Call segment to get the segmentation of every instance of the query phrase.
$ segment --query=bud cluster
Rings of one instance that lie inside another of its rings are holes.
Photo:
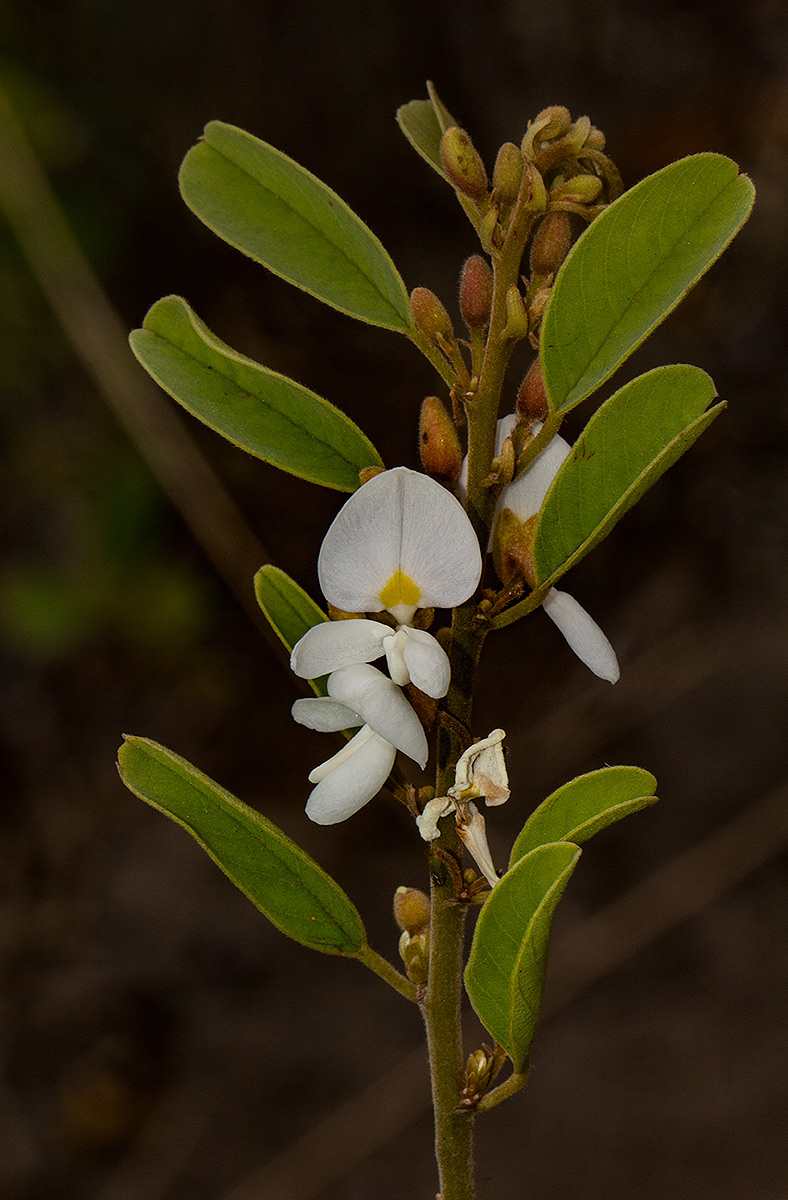
[[[399,943],[399,952],[409,979],[418,987],[425,987],[428,978],[430,902],[428,896],[418,889],[399,887],[395,893],[393,905],[395,921],[402,931]]]

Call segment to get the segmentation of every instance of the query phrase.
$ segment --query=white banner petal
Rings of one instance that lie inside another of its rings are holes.
[[[330,696],[356,711],[373,730],[417,762],[422,768],[426,765],[428,750],[425,733],[416,714],[397,685],[375,668],[365,664],[343,667],[329,676],[327,686]]]
[[[364,728],[324,767],[329,767],[311,793],[306,806],[306,814],[314,822],[323,825],[330,825],[344,820],[355,813],[377,794],[385,783],[392,768],[396,754],[394,746],[368,728]]]
[[[482,564],[478,543],[465,511],[455,497],[429,476],[401,467],[374,476],[347,500],[326,534],[317,564],[322,591],[331,604],[346,611],[381,611],[387,606],[381,594],[399,570],[419,593],[412,603],[417,607],[452,607],[470,597],[480,578]]]
[[[290,663],[291,668],[300,678],[315,679],[349,664],[370,662],[384,654],[382,640],[393,633],[392,628],[379,622],[356,618],[345,620],[322,622],[312,627],[293,648]]]
[[[618,680],[620,672],[616,654],[610,642],[597,624],[576,600],[568,594],[552,588],[543,601],[544,610],[557,626],[576,655],[599,677],[613,683]]]

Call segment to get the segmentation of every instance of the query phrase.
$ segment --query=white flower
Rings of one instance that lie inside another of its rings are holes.
[[[424,474],[401,467],[376,475],[355,492],[344,505],[327,532],[318,558],[318,574],[322,591],[332,605],[347,612],[380,612],[387,609],[400,623],[410,622],[417,608],[453,607],[465,601],[475,591],[483,565],[477,539],[461,503],[437,482]]]
[[[295,646],[291,655],[291,668],[299,677],[313,679],[352,664],[369,663],[385,654],[392,681],[401,686],[411,682],[434,699],[446,695],[450,679],[449,659],[432,634],[400,624],[396,630],[381,622],[354,618],[332,622],[322,622],[310,629]]]
[[[491,887],[499,880],[487,844],[485,820],[472,800],[484,797],[487,806],[500,805],[508,799],[510,793],[502,745],[505,734],[503,730],[497,728],[487,737],[476,742],[463,753],[455,767],[455,782],[448,790],[447,796],[435,798],[427,802],[422,813],[416,820],[422,838],[429,841],[439,837],[438,821],[454,811],[458,834]]]

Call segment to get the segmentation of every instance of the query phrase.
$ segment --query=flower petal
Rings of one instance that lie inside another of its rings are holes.
[[[458,812],[457,833],[492,889],[500,879],[492,860],[487,839],[485,819],[472,802],[467,802],[462,813]]]
[[[370,662],[384,654],[383,639],[392,634],[391,628],[379,622],[353,618],[345,620],[322,622],[308,630],[293,649],[290,661],[291,668],[300,678],[315,679],[349,664]]]
[[[544,610],[557,626],[576,655],[599,677],[613,683],[618,680],[620,672],[616,654],[608,639],[597,624],[576,600],[568,594],[551,588],[543,602]]]
[[[458,798],[483,797],[488,807],[502,804],[509,798],[510,792],[502,744],[506,733],[501,729],[496,729],[487,737],[476,742],[463,753],[457,763],[455,771],[455,784],[449,788],[449,795]]]
[[[407,637],[404,650],[404,660],[411,682],[418,688],[432,698],[439,699],[446,695],[450,683],[451,671],[448,656],[435,638],[426,631],[403,626],[406,631]]]
[[[540,511],[547,492],[561,465],[572,449],[563,438],[556,435],[523,473],[503,489],[498,506],[499,512],[505,507],[510,509],[520,521],[525,521]]]
[[[478,542],[462,506],[448,490],[426,475],[401,467],[374,476],[347,500],[326,534],[318,561],[318,573],[323,593],[332,604],[346,611],[378,612],[385,608],[452,607],[466,600],[477,586],[482,566]]]
[[[363,725],[364,721],[354,710],[328,697],[302,698],[293,703],[291,714],[298,723],[320,732],[337,732]]]
[[[454,811],[456,807],[454,801],[447,796],[433,798],[427,802],[421,815],[416,818],[416,823],[421,836],[424,840],[431,841],[438,837],[440,833],[438,826],[438,820]]]
[[[356,711],[373,730],[415,761],[423,768],[426,764],[428,753],[426,736],[417,716],[397,685],[374,667],[364,664],[346,666],[332,673],[327,680],[328,695]]]
[[[311,793],[306,806],[306,814],[314,822],[323,825],[335,824],[351,816],[373,798],[385,783],[393,765],[396,754],[394,746],[365,726],[336,756],[317,770],[321,772],[320,780]]]

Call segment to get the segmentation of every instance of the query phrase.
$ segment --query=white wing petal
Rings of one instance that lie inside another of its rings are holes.
[[[425,733],[414,711],[397,685],[375,668],[365,664],[346,666],[331,674],[327,682],[329,695],[360,714],[364,721],[377,733],[410,757],[422,767],[426,765],[428,750]]]
[[[618,680],[620,672],[616,654],[608,639],[597,624],[576,600],[568,594],[552,588],[543,601],[544,610],[557,626],[574,652],[589,668],[596,675],[612,683]]]
[[[522,521],[526,521],[540,510],[547,492],[561,465],[572,449],[564,439],[556,434],[527,470],[504,489],[499,500],[499,511],[504,507],[508,508]]]
[[[298,723],[320,732],[335,732],[363,725],[364,721],[354,710],[328,697],[316,697],[297,700],[292,706],[291,714]]]
[[[293,649],[290,662],[291,668],[300,678],[314,679],[350,664],[371,662],[383,654],[383,639],[392,633],[391,627],[378,622],[361,619],[350,619],[337,621],[322,622],[309,629]]]
[[[323,766],[328,768],[310,795],[306,808],[306,814],[314,822],[323,825],[334,824],[350,817],[374,797],[384,784],[392,768],[396,754],[395,748],[384,739],[365,726],[335,757]]]

